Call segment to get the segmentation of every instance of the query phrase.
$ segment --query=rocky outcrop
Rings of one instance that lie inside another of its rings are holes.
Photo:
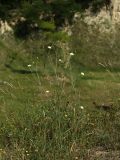
[[[4,21],[0,20],[0,34],[2,35],[9,32],[13,32],[13,30],[10,26],[7,21]]]
[[[113,14],[112,12],[113,16],[112,14],[112,19],[115,23],[118,22],[116,23],[120,22],[120,0],[112,0],[113,12],[112,10]]]
[[[96,15],[91,13],[89,10],[86,11],[84,15],[85,15],[84,21],[90,26],[93,26],[98,28],[99,26],[100,31],[103,32],[108,32],[115,29],[115,25],[120,23],[120,0],[111,0],[111,4],[110,4],[109,8],[103,7],[105,8],[102,8],[100,12],[97,14]]]

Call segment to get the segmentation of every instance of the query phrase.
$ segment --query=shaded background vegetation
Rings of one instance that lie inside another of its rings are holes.
[[[54,31],[65,24],[67,21],[70,25],[72,23],[72,19],[75,13],[79,11],[80,12],[81,12],[90,7],[91,7],[91,9],[94,13],[98,11],[104,6],[109,6],[110,2],[110,0],[84,0],[86,1],[80,0],[33,0],[35,1],[29,0],[21,0],[5,1],[1,0],[0,3],[0,17],[3,19],[8,19],[10,22],[13,18],[18,20],[20,17],[21,16],[25,18],[26,19],[24,22],[18,21],[16,25],[16,35],[20,35],[24,37],[30,33],[32,31],[33,31],[30,26],[33,24],[37,23],[37,25],[36,29],[40,29],[45,30]],[[24,33],[21,31],[24,30]]]

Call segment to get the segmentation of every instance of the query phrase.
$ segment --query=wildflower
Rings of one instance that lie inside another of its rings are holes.
[[[70,56],[74,56],[74,53],[72,52],[71,51]]]
[[[48,49],[52,49],[52,47],[50,46],[48,46]]]
[[[84,72],[81,72],[81,75],[84,76],[85,75]]]
[[[66,113],[65,115],[66,119],[68,116]]]
[[[47,90],[46,89],[46,93],[49,93],[51,91]]]
[[[81,110],[83,110],[85,108],[82,106],[80,106]]]
[[[33,65],[29,64],[26,66],[30,67]]]
[[[62,62],[61,58],[60,60],[59,58],[59,62]]]

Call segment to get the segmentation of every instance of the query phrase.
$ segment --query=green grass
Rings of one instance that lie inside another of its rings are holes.
[[[75,50],[75,55],[71,57],[65,53],[68,51],[63,43],[57,48],[57,43],[50,43],[50,41],[41,40],[31,40],[19,42],[6,37],[0,40],[0,104],[0,160],[78,160],[84,160],[105,159],[104,153],[110,154],[120,152],[120,103],[120,81],[119,54],[119,41],[115,44],[115,48],[110,49],[109,43],[108,39],[104,41],[104,37],[97,39],[96,35],[90,35],[84,29],[79,36],[73,37],[73,44],[69,47],[73,47]],[[113,108],[107,111],[96,108],[93,104],[94,100],[98,104],[107,103],[105,104],[113,103]],[[97,157],[97,151],[101,151],[103,157]],[[50,51],[47,47],[50,44],[52,48]],[[88,37],[92,39],[92,41],[86,41]],[[111,64],[109,66],[108,51]],[[65,61],[60,63],[59,58]],[[78,37],[82,37],[80,41]],[[31,68],[27,66],[31,64]],[[74,51],[71,48],[70,52]],[[84,76],[80,73],[83,72]],[[114,159],[117,160],[116,156]]]
[[[0,148],[1,148],[0,152],[1,160],[8,159],[31,160],[46,159],[50,160],[53,159],[58,160],[65,159],[85,159],[88,154],[88,149],[91,149],[101,147],[105,150],[119,150],[120,146],[119,142],[120,138],[119,134],[120,130],[119,108],[120,102],[120,82],[119,80],[120,76],[119,72],[96,71],[84,70],[85,76],[81,75],[82,70],[74,72],[74,69],[67,72],[61,70],[55,74],[48,71],[43,74],[24,74],[14,73],[9,70],[1,71],[1,80],[8,82],[0,85],[0,90]],[[106,111],[96,109],[92,103],[94,101],[98,103],[107,103],[112,102],[114,105],[114,110],[106,112]],[[80,109],[82,105],[85,109]],[[46,92],[48,89],[49,93]]]

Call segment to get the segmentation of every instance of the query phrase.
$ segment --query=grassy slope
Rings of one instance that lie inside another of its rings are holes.
[[[21,74],[18,72],[12,72],[11,69],[5,68],[6,59],[10,53],[14,56],[16,52],[21,51],[18,46],[10,50],[9,42],[6,44],[1,42],[0,47],[2,58],[1,57],[0,84],[0,148],[0,158],[4,160],[8,159],[31,160],[47,159],[49,160],[53,159],[58,160],[65,159],[90,159],[91,155],[88,155],[88,149],[102,147],[102,149],[111,151],[120,149],[120,143],[119,145],[120,135],[119,136],[120,128],[120,119],[119,115],[120,97],[120,71],[111,71],[101,66],[97,69],[90,70],[88,67],[82,67],[73,63],[71,63],[71,68],[65,69],[61,66],[61,62],[58,62],[57,68],[52,64],[51,66],[51,60],[44,68],[41,60],[26,54],[26,56],[22,50],[22,57],[18,55],[17,59],[14,63],[14,68],[20,68],[29,70],[38,68],[40,72],[38,72],[31,74]],[[99,103],[106,103],[113,102],[114,109],[107,112],[105,111],[96,109],[92,104],[93,100]],[[31,68],[27,67],[27,64],[34,62]],[[80,72],[85,72],[83,77]],[[75,57],[72,57],[71,62],[75,59]],[[82,105],[85,109],[80,109]]]
[[[60,76],[47,73],[41,76],[41,74],[33,74],[25,75],[14,73],[10,71],[5,71],[0,73],[2,80],[9,82],[0,85],[0,90],[1,124],[0,136],[1,152],[1,157],[5,157],[2,159],[7,159],[8,155],[14,159],[63,159],[75,159],[75,157],[81,158],[87,155],[87,149],[100,146],[106,149],[118,150],[120,146],[119,142],[120,138],[119,134],[120,128],[119,130],[120,125],[119,112],[116,107],[119,107],[120,98],[120,83],[119,79],[120,75],[119,72],[111,73],[105,71],[97,72],[84,70],[85,76],[83,77],[80,72],[67,74],[64,78]],[[105,103],[114,102],[115,111],[106,112],[95,109],[92,103],[94,101],[100,103],[107,102]],[[49,89],[49,93],[45,92]],[[83,111],[81,108],[83,106]]]

